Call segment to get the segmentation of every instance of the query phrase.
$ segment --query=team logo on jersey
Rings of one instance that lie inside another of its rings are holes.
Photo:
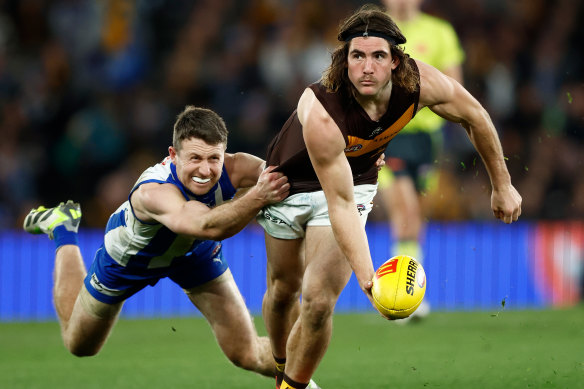
[[[384,148],[391,139],[413,118],[414,112],[414,104],[412,104],[392,125],[375,135],[370,139],[364,139],[356,136],[348,135],[348,141],[345,150],[347,157],[358,157],[365,154],[373,152],[377,149]]]
[[[347,153],[354,152],[359,150],[364,146],[361,144],[355,144],[357,145],[353,145],[344,149],[344,152]]]
[[[216,256],[217,254],[221,249],[222,245],[220,244],[218,244],[214,249],[211,255],[212,256]]]
[[[381,127],[377,127],[370,135],[371,137],[375,136],[385,130]]]
[[[363,204],[357,204],[357,209],[359,213],[359,215],[362,215],[362,211],[363,213],[366,209],[366,206]]]

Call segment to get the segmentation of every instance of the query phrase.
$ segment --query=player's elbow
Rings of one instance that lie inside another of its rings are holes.
[[[193,237],[202,240],[219,240],[224,239],[224,232],[210,219],[203,216],[196,220],[179,220],[172,223],[167,223],[166,227],[176,234]]]
[[[197,238],[203,240],[212,240],[217,241],[225,239],[231,237],[226,232],[213,226],[203,226],[197,229],[198,231],[193,235]]]
[[[491,120],[489,115],[485,108],[477,101],[473,99],[472,109],[470,109],[466,117],[464,117],[462,123],[465,128],[469,127],[472,128],[483,128],[488,127]]]
[[[207,233],[203,239],[208,240],[220,241],[231,237],[236,234],[228,231],[227,231],[215,229],[212,230],[207,232]]]

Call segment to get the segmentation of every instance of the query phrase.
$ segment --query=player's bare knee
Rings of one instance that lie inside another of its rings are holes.
[[[70,349],[71,354],[77,357],[90,357],[94,356],[98,354],[99,350],[76,349]]]
[[[89,357],[97,355],[101,349],[106,339],[101,339],[100,337],[90,336],[84,336],[77,333],[69,333],[65,332],[63,335],[63,342],[67,350],[73,355],[79,357]]]
[[[258,356],[254,348],[234,348],[226,351],[225,350],[225,354],[230,361],[237,367],[247,370],[256,370],[258,365]]]
[[[320,296],[314,297],[304,297],[302,304],[302,319],[304,324],[310,327],[310,329],[315,330],[322,328],[329,321],[333,314],[335,302],[326,297]]]
[[[297,301],[300,295],[301,287],[301,280],[296,281],[294,280],[273,280],[268,291],[269,297],[273,304],[277,306],[287,306]]]
[[[89,357],[94,356],[98,354],[100,350],[100,346],[87,345],[70,342],[65,341],[65,346],[71,354],[77,357]]]

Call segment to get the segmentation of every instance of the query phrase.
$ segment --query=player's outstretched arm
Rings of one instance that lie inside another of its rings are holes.
[[[189,235],[200,239],[221,240],[232,236],[243,229],[256,215],[263,206],[283,200],[289,194],[289,185],[285,176],[281,173],[271,171],[276,167],[268,167],[259,176],[257,183],[242,196],[236,199],[213,208],[209,208],[204,204],[197,201],[186,201],[180,192],[174,185],[151,183],[141,185],[133,194],[131,199],[133,208],[138,218],[144,221],[155,221],[161,223],[177,234]]]
[[[420,61],[416,61],[420,70],[420,107],[427,106],[434,112],[446,119],[461,124],[465,129],[471,141],[481,157],[486,167],[492,185],[491,206],[495,217],[506,223],[510,223],[517,220],[521,213],[521,197],[513,185],[505,162],[502,148],[495,128],[487,112],[481,105],[468,91],[452,78],[446,76],[431,66]]]
[[[348,260],[356,276],[361,287],[371,300],[371,280],[374,274],[366,233],[361,221],[355,204],[352,172],[344,152],[345,142],[339,129],[310,89],[306,89],[299,102],[298,109],[298,117],[303,126],[303,134],[311,162],[317,175],[327,200],[330,220],[336,241]]]

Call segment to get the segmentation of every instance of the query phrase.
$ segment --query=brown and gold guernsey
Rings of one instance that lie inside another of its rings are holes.
[[[413,117],[417,111],[419,96],[419,87],[411,93],[393,84],[387,112],[377,121],[371,120],[366,112],[352,96],[341,92],[329,93],[321,83],[316,83],[309,86],[341,131],[346,143],[345,153],[352,170],[354,185],[367,184],[375,184],[377,180],[377,169],[375,165],[377,160],[384,151],[388,143]],[[320,183],[310,161],[306,146],[303,138],[302,127],[298,118],[295,110],[268,148],[267,165],[279,166],[278,171],[282,171],[288,178],[291,185],[290,195],[298,193],[322,190]],[[416,72],[418,72],[415,62],[410,60]]]

